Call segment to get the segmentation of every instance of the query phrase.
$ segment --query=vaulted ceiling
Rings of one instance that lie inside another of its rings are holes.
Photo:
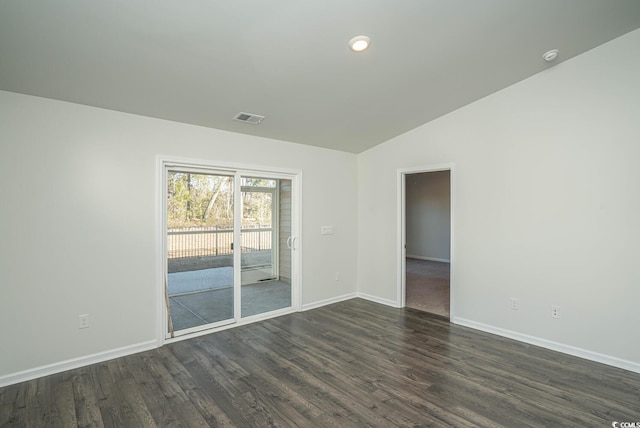
[[[0,89],[192,124],[358,153],[378,144],[640,27],[640,0],[272,0],[216,1],[46,0],[0,1]],[[368,35],[373,43],[367,51],[354,54],[346,44],[353,36]],[[231,120],[239,111],[267,116],[260,125],[252,125]],[[549,64],[542,59],[543,52],[559,48],[559,57]]]

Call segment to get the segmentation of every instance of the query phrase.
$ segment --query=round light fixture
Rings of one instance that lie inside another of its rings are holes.
[[[543,58],[546,62],[550,62],[556,59],[558,55],[559,51],[558,49],[553,49],[543,54]]]
[[[370,45],[370,38],[366,36],[362,35],[352,38],[349,42],[349,48],[355,52],[361,52],[367,49]]]

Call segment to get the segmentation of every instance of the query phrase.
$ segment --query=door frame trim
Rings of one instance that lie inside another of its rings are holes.
[[[406,305],[406,176],[412,174],[445,171],[450,171],[450,314],[449,319],[454,319],[454,299],[455,295],[454,290],[455,282],[454,278],[455,248],[454,230],[455,208],[455,164],[451,163],[433,165],[403,168],[397,169],[397,223],[398,227],[397,234],[397,281],[396,306],[403,309]]]
[[[156,265],[155,291],[156,315],[155,320],[156,341],[158,348],[165,343],[181,340],[231,328],[264,319],[300,311],[302,307],[302,242],[301,238],[302,224],[302,171],[297,169],[290,169],[260,165],[225,162],[161,155],[156,155],[156,190],[155,201],[156,213],[155,217]],[[201,169],[211,172],[233,175],[238,174],[249,176],[258,174],[262,177],[269,178],[278,178],[291,180],[292,188],[292,215],[291,234],[296,240],[296,246],[292,251],[291,270],[292,296],[291,307],[245,318],[237,317],[237,322],[207,329],[170,338],[166,338],[167,315],[164,290],[167,272],[166,249],[166,241],[163,237],[165,233],[166,217],[166,188],[165,171],[167,167]]]

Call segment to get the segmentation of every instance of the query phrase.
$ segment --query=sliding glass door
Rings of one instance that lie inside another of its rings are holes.
[[[292,308],[294,291],[292,284],[293,248],[292,179],[288,177],[253,174],[237,171],[224,171],[186,166],[165,166],[166,189],[165,218],[166,277],[165,290],[167,338],[221,326],[248,318],[257,319],[267,314]]]
[[[167,258],[167,291],[168,328],[170,335],[175,331],[188,332],[205,325],[221,325],[234,321],[234,258],[233,254],[234,230],[234,176],[199,172],[187,169],[168,169],[167,174],[166,236]]]
[[[242,205],[242,222],[241,226],[242,238],[241,285],[242,317],[247,317],[291,306],[291,297],[290,264],[282,268],[281,260],[291,260],[291,246],[280,246],[280,241],[291,242],[290,227],[290,180],[262,178],[258,177],[241,177]]]

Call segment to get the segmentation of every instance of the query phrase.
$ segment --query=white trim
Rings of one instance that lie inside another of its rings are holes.
[[[306,304],[302,306],[302,311],[305,311],[314,309],[328,305],[356,298],[360,298],[377,303],[395,308],[399,308],[395,300],[388,299],[379,297],[364,293],[358,292],[354,292],[322,300]]]
[[[232,325],[236,323],[235,318],[230,318],[212,323],[206,325],[206,329],[203,325],[196,325],[196,326],[180,330],[175,330],[173,339],[170,335],[166,335],[165,339],[165,343],[168,343],[178,338],[188,338],[193,337],[197,335],[201,332],[205,332],[210,333],[218,330],[228,325]],[[234,288],[230,286],[229,288]]]
[[[637,373],[640,373],[640,364],[630,361],[552,341],[481,323],[458,317],[452,317],[451,322],[456,325],[462,326],[489,333],[570,355]],[[136,344],[50,364],[6,375],[0,377],[0,388],[11,385],[54,374],[129,355],[155,349],[161,346],[155,339]],[[391,307],[398,307],[395,301],[366,294],[355,292],[303,305],[302,312],[355,298],[360,298]],[[257,319],[247,318],[236,323],[230,324],[213,329],[208,329],[195,333],[165,340],[166,343],[171,343],[229,329],[257,321]],[[273,318],[294,313],[295,309],[288,308],[284,310],[272,312],[260,320]]]
[[[162,346],[165,340],[168,321],[165,292],[167,278],[166,241],[164,238],[166,221],[166,196],[167,170],[166,166],[167,158],[156,156],[156,163],[156,250],[156,285],[156,323],[156,339],[158,347]]]
[[[356,297],[360,298],[376,303],[396,308],[401,308],[396,301],[389,299],[387,299],[372,295],[358,292]]]
[[[573,356],[615,367],[638,373],[640,373],[640,364],[634,362],[603,354],[568,345],[538,337],[532,336],[501,328],[458,317],[452,317],[450,321],[454,324],[482,331],[515,340]]]
[[[291,283],[298,286],[293,287],[292,302],[293,308],[297,311],[302,310],[303,303],[303,290],[302,257],[303,254],[302,247],[303,242],[302,237],[302,197],[303,175],[302,171],[298,171],[295,176],[289,178],[291,182],[291,234],[292,238],[291,261]],[[298,242],[296,247],[296,237]]]
[[[397,280],[396,303],[392,306],[401,308],[406,306],[406,206],[406,175],[418,173],[444,171],[450,171],[450,261],[449,259],[450,267],[450,319],[454,318],[455,312],[455,279],[454,275],[455,247],[454,231],[455,209],[455,164],[450,163],[427,166],[402,168],[397,169],[397,270]]]
[[[239,319],[236,323],[233,321],[214,327],[199,330],[194,332],[165,339],[165,343],[171,343],[191,339],[202,336],[215,333],[237,327],[282,316],[292,314],[298,312],[296,309],[290,307],[282,309]]]
[[[406,187],[406,173],[398,169],[397,176],[397,225],[398,229],[397,234],[397,253],[399,258],[397,266],[397,276],[396,307],[406,307],[406,226],[405,219],[406,215],[405,211]]]
[[[301,311],[306,311],[324,306],[331,304],[340,302],[352,299],[358,297],[358,293],[354,292],[330,298],[310,303],[302,305]]]
[[[416,255],[412,255],[406,254],[406,258],[418,259],[419,260],[432,261],[437,262],[450,263],[450,259],[445,259],[439,258],[420,256]]]
[[[0,387],[6,386],[70,370],[137,353],[147,351],[158,347],[156,339],[136,344],[92,354],[85,356],[66,360],[22,371],[6,375],[0,376]]]
[[[232,257],[233,261],[233,316],[227,320],[231,323],[232,318],[235,325],[241,318],[241,306],[242,258],[242,226],[243,206],[241,184],[241,179],[243,175],[237,170],[234,175],[233,206],[233,253]]]
[[[178,157],[162,155],[158,155],[157,159],[162,166],[186,168],[201,167],[209,169],[214,169],[216,173],[226,173],[232,175],[239,171],[242,175],[254,172],[261,174],[260,178],[290,178],[287,176],[294,176],[299,174],[303,171],[296,169],[292,169],[273,167],[262,165],[226,162],[222,162],[208,160]]]
[[[272,249],[271,253],[272,261],[272,276],[280,280],[280,230],[281,226],[280,217],[281,213],[280,196],[281,189],[280,182],[281,179],[277,179],[276,181],[277,191],[272,192],[272,220],[271,224],[272,232],[272,243],[271,241]]]

